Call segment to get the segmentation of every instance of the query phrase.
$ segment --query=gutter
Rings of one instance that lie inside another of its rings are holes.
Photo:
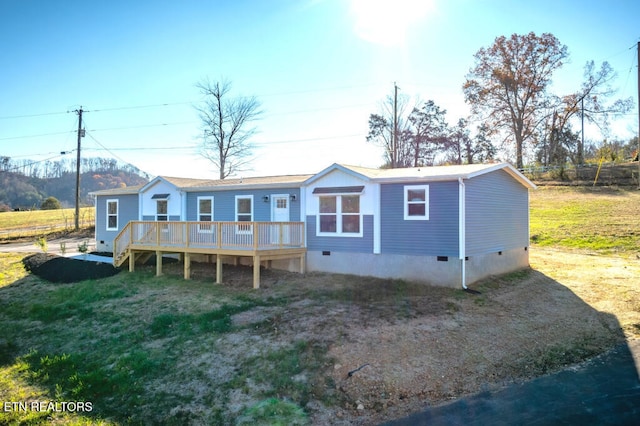
[[[466,255],[465,251],[466,247],[466,214],[465,210],[466,200],[465,185],[462,177],[458,177],[459,189],[459,257],[461,264],[461,282],[463,290],[467,290],[466,281],[466,263],[465,261]]]

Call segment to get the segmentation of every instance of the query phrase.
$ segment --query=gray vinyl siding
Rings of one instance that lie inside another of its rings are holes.
[[[276,194],[293,194],[297,197],[295,201],[289,200],[289,207],[290,221],[300,221],[300,188],[287,188],[283,189],[269,189],[253,190],[231,191],[219,191],[191,192],[187,193],[187,221],[197,221],[197,197],[210,196],[214,197],[214,208],[213,221],[235,221],[235,197],[238,195],[242,196],[253,195],[253,221],[271,221],[271,197],[267,203],[263,199],[264,196],[270,196]]]
[[[381,207],[381,253],[436,256],[457,256],[459,244],[458,227],[458,181],[438,182],[429,183],[429,220],[404,220],[404,186],[416,183],[396,184],[382,184],[380,189]]]
[[[470,256],[527,247],[529,243],[528,198],[528,189],[518,182],[502,169],[494,172],[479,176],[465,182],[466,186],[466,255]]]
[[[138,194],[127,194],[129,195],[96,196],[96,220],[95,229],[97,241],[113,241],[118,234],[124,227],[130,221],[138,219]],[[118,200],[118,229],[113,231],[106,230],[106,223],[107,219],[106,208],[106,204],[107,200]]]
[[[316,236],[316,216],[310,214],[307,218],[306,232],[307,238],[307,247],[309,251],[325,251],[346,252],[373,253],[373,215],[363,215],[363,233],[362,237]]]

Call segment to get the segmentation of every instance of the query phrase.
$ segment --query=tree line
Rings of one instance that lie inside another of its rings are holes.
[[[6,156],[0,156],[0,211],[7,211],[19,209],[32,209],[47,208],[56,204],[46,200],[52,197],[59,201],[62,207],[70,207],[75,205],[75,188],[76,166],[75,160],[46,161],[20,160],[14,160]],[[149,176],[130,164],[122,164],[115,160],[108,158],[89,157],[81,159],[80,205],[92,205],[93,201],[88,192],[143,184],[149,181]]]
[[[446,111],[430,100],[409,105],[408,96],[388,96],[377,113],[370,114],[367,141],[384,148],[385,167],[413,167],[438,164],[458,164],[491,161],[500,150],[509,153],[518,168],[523,168],[525,158],[543,165],[584,164],[586,155],[602,155],[592,146],[585,148],[581,129],[576,131],[577,122],[594,124],[606,135],[609,131],[610,119],[629,112],[633,107],[633,99],[612,99],[616,92],[611,85],[617,75],[608,63],[604,61],[598,68],[594,61],[587,62],[584,68],[584,81],[571,93],[560,95],[550,92],[552,77],[568,58],[568,50],[554,35],[546,33],[539,36],[533,33],[498,37],[491,46],[479,50],[474,56],[475,63],[466,76],[462,88],[466,103],[470,106],[471,116],[459,119],[452,127],[446,121]],[[613,152],[627,151],[628,158],[633,158],[633,145],[638,140],[605,142],[601,148]],[[472,123],[481,123],[473,128]]]

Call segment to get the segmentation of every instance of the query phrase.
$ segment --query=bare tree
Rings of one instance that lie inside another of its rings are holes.
[[[394,163],[398,167],[409,167],[412,161],[408,158],[410,151],[410,139],[409,124],[406,113],[410,99],[405,95],[398,96],[396,112],[397,116],[397,137],[396,146],[394,147],[393,137],[394,129],[394,99],[390,94],[380,106],[380,112],[376,114],[370,114],[369,119],[369,132],[366,140],[379,146],[384,149],[384,155],[385,165],[391,168]]]
[[[518,168],[523,167],[523,151],[525,144],[535,133],[543,118],[541,113],[548,108],[549,100],[547,89],[554,71],[562,66],[564,60],[568,55],[566,46],[561,44],[557,38],[551,34],[546,33],[539,36],[532,32],[526,35],[513,34],[510,38],[499,36],[489,48],[481,48],[475,55],[475,65],[467,75],[463,88],[466,102],[470,104],[472,113],[491,126],[494,131],[504,131],[506,141],[515,142],[516,152],[516,164]]]
[[[615,72],[608,62],[602,62],[600,69],[596,71],[594,61],[590,61],[585,64],[584,75],[585,79],[581,86],[580,90],[561,98],[559,107],[554,113],[553,125],[550,138],[566,133],[565,128],[573,117],[580,117],[595,125],[606,134],[608,130],[608,121],[610,116],[624,114],[633,109],[633,98],[618,99],[609,104],[604,103],[606,99],[614,95],[617,91],[610,86],[617,76]],[[577,139],[574,163],[583,164],[584,160],[584,149],[581,138]]]
[[[205,97],[204,106],[196,107],[203,125],[203,141],[200,147],[200,153],[214,164],[219,171],[219,178],[223,179],[240,171],[249,163],[253,147],[249,140],[256,132],[256,128],[251,123],[260,118],[262,113],[259,101],[254,97],[230,97],[231,83],[226,80],[212,82],[207,79],[196,84],[196,86]]]

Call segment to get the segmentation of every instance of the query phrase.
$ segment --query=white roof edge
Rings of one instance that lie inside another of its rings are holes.
[[[174,188],[178,189],[175,185],[166,179],[162,176],[157,176],[154,178],[146,184],[142,186],[139,190],[140,193],[144,192],[153,186],[160,181],[162,181],[169,185],[173,186]]]
[[[503,169],[513,177],[525,186],[531,189],[535,189],[538,187],[519,171],[509,163],[503,162],[505,163],[499,163],[492,167],[479,171],[470,174],[469,178],[479,175],[497,170]]]
[[[315,174],[301,184],[304,186],[306,186],[325,176],[334,170],[338,170],[343,172],[347,174],[365,181],[373,180],[371,178],[348,168],[338,163],[334,163],[321,171]]]
[[[432,182],[456,180],[460,178],[464,179],[468,179],[498,170],[503,169],[524,186],[534,190],[538,187],[509,163],[498,163],[493,165],[488,165],[484,168],[467,173],[454,173],[447,175],[423,176],[411,177],[413,176],[403,176],[371,178],[371,181],[379,183],[419,182]]]
[[[179,189],[185,192],[219,191],[223,191],[241,189],[266,189],[271,188],[275,189],[294,188],[301,188],[304,184],[304,180],[300,182],[290,182],[286,183],[282,182],[274,183],[248,184],[219,185],[190,187],[180,187]]]

